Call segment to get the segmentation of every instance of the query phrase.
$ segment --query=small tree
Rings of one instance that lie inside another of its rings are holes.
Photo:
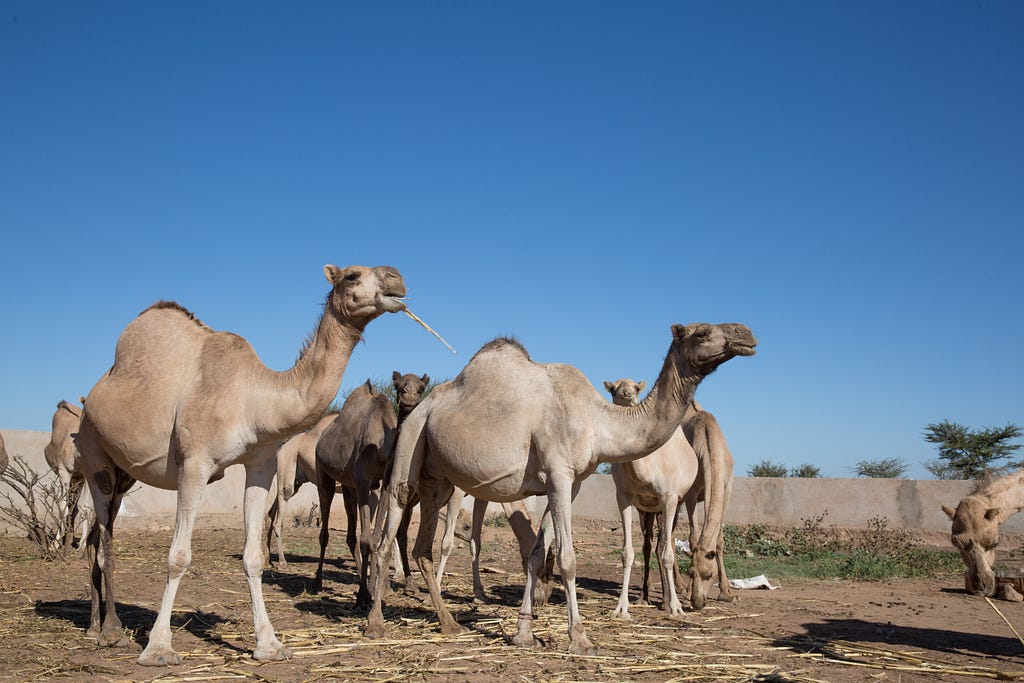
[[[754,465],[749,467],[747,473],[751,477],[776,477],[774,478],[786,477],[787,473],[787,469],[785,465],[777,464],[765,459]]]
[[[944,419],[942,422],[926,425],[923,436],[925,440],[938,445],[939,458],[925,464],[926,468],[939,479],[978,479],[990,474],[998,475],[1010,468],[1023,466],[1020,461],[998,463],[1007,459],[1022,445],[1009,443],[1023,434],[1022,429],[1011,423],[999,428],[985,428],[975,431],[963,425]]]
[[[877,460],[869,460],[859,461],[854,468],[857,476],[871,478],[901,478],[908,468],[906,463],[896,458],[888,458]]]
[[[0,476],[0,481],[7,486],[0,490],[0,517],[21,531],[36,547],[43,559],[49,561],[66,558],[71,545],[62,542],[62,529],[73,535],[74,531],[71,527],[71,512],[77,502],[77,496],[80,491],[78,487],[67,487],[51,470],[41,474],[32,469],[20,453],[11,456],[8,468]]]
[[[820,468],[810,464],[805,463],[791,469],[789,476],[795,478],[819,478],[821,475]]]

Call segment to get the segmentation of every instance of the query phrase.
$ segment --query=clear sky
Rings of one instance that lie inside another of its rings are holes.
[[[653,383],[670,341],[671,323],[745,322],[760,340],[757,356],[732,360],[703,383],[696,397],[721,420],[741,475],[758,460],[817,465],[826,476],[851,476],[856,461],[900,457],[917,477],[937,451],[921,437],[924,425],[946,418],[975,427],[1024,423],[1022,247],[1024,243],[1024,13],[1023,2],[379,2],[48,2],[9,0],[0,5],[0,428],[47,430],[56,401],[82,396],[110,366],[118,334],[142,310],[160,298],[177,300],[214,328],[244,335],[270,368],[287,369],[318,318],[327,289],[323,264],[394,265],[407,279],[409,306],[459,350],[454,355],[403,315],[373,321],[345,372],[343,391],[396,370],[452,379],[479,346],[498,335],[517,336],[537,361],[573,364],[595,384],[627,376]]]

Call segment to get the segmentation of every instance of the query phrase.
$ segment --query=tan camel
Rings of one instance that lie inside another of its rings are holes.
[[[465,492],[456,487],[447,505],[444,533],[442,537],[440,558],[437,565],[436,578],[438,585],[442,584],[444,570],[455,544],[456,535],[469,542],[472,564],[474,604],[487,604],[488,600],[480,577],[480,561],[482,528],[488,504],[485,500],[475,499],[471,521],[467,523],[463,521],[461,513]],[[525,503],[521,500],[501,503],[504,513],[517,540],[525,571],[536,538]],[[545,575],[545,580],[540,600],[545,601],[550,594],[551,578],[549,573]]]
[[[660,516],[662,522],[657,551],[660,565],[671,563],[675,587],[683,585],[674,553],[674,528],[678,520],[678,503],[682,502],[687,512],[690,530],[690,600],[693,610],[703,609],[710,587],[716,580],[720,587],[719,600],[734,600],[724,565],[723,542],[724,511],[731,496],[733,477],[733,459],[716,420],[694,400],[684,415],[681,434],[675,431],[670,440],[645,459],[612,465],[620,507],[631,500],[640,514],[643,533],[643,578],[641,602],[649,605],[649,564],[655,519]],[[617,405],[628,406],[637,404],[645,383],[626,378],[604,384]],[[631,524],[623,513],[624,551],[624,581],[619,603],[612,615],[627,617],[629,568],[633,561]],[[666,517],[662,514],[670,501],[659,504],[654,500],[672,496],[672,490],[677,498],[675,516]],[[695,519],[696,505],[705,502],[705,517],[703,527]],[[663,524],[665,519],[673,520],[670,525]],[[663,587],[668,585],[662,572]]]
[[[72,546],[75,532],[75,521],[78,515],[80,497],[84,483],[84,478],[79,470],[79,454],[74,442],[74,436],[79,431],[82,409],[61,399],[52,417],[50,440],[44,448],[44,456],[48,465],[58,478],[66,495],[60,513],[60,525],[55,542],[67,550]]]
[[[316,445],[322,433],[337,417],[337,413],[331,413],[321,418],[313,427],[288,439],[277,451],[276,460],[276,487],[271,493],[272,500],[268,511],[266,545],[266,557],[268,561],[271,555],[271,537],[276,541],[278,566],[284,568],[288,565],[283,546],[283,524],[285,505],[300,488],[306,483],[316,484],[316,472],[315,457]]]
[[[125,642],[113,594],[113,523],[122,498],[136,479],[160,488],[177,490],[177,515],[168,560],[168,579],[159,611],[139,663],[147,666],[180,663],[171,643],[170,619],[179,584],[191,561],[191,539],[206,483],[221,478],[227,466],[242,463],[246,471],[244,503],[245,545],[242,563],[252,602],[256,643],[253,655],[258,661],[290,657],[290,651],[278,639],[266,611],[262,590],[264,507],[276,465],[274,454],[283,439],[314,424],[336,396],[348,360],[366,325],[382,313],[403,311],[406,288],[399,272],[392,267],[328,266],[323,271],[331,286],[319,323],[291,369],[279,373],[263,365],[248,342],[238,335],[213,331],[176,303],[160,302],[147,309],[128,325],[117,342],[114,364],[88,394],[77,441],[83,470],[94,498],[96,521],[88,539],[93,559],[91,624],[87,634],[98,636],[101,644],[109,645]],[[105,592],[106,612],[101,624],[100,593]]]
[[[9,464],[9,456],[6,449],[2,434],[0,434],[0,475],[5,471]]]
[[[320,556],[311,590],[320,591],[323,586],[323,566],[329,538],[329,516],[337,484],[341,484],[348,521],[347,543],[360,573],[356,605],[366,605],[370,600],[367,583],[367,565],[369,558],[369,544],[378,503],[377,491],[391,461],[399,424],[418,404],[429,383],[429,376],[403,375],[395,371],[392,378],[398,403],[398,415],[390,399],[376,390],[369,381],[353,390],[346,399],[336,420],[323,432],[316,446],[316,472],[322,519],[320,535]],[[356,519],[358,519],[358,543],[356,536]]]
[[[999,526],[1008,518],[1024,509],[1024,468],[1006,476],[982,484],[978,491],[961,500],[955,509],[942,505],[942,509],[952,521],[951,541],[960,553],[966,566],[965,588],[969,593],[979,596],[996,596],[998,585],[993,569],[999,537]]]
[[[618,603],[611,615],[629,620],[629,586],[631,570],[635,557],[632,540],[632,510],[636,509],[643,516],[644,542],[643,601],[648,601],[648,580],[652,525],[646,516],[660,514],[662,521],[658,544],[658,557],[663,590],[663,609],[673,617],[683,617],[683,610],[676,582],[678,567],[675,550],[675,521],[679,510],[698,475],[698,458],[684,435],[681,427],[677,427],[666,442],[644,457],[628,462],[619,462],[611,464],[611,475],[615,484],[617,501],[622,522],[623,540],[623,580]],[[614,382],[605,381],[604,385],[611,395],[615,405],[631,407],[639,403],[638,396],[646,384],[628,379],[621,379]]]
[[[645,400],[633,408],[618,407],[604,400],[580,371],[568,365],[534,363],[519,342],[500,338],[485,345],[453,381],[435,389],[408,419],[397,443],[393,472],[386,491],[388,502],[386,524],[374,557],[374,577],[381,583],[386,557],[404,507],[416,491],[420,498],[420,526],[413,552],[425,580],[444,634],[462,632],[442,601],[433,568],[432,545],[439,510],[456,486],[479,499],[498,502],[519,500],[530,495],[547,494],[547,507],[528,567],[527,580],[514,644],[526,646],[537,644],[532,631],[533,593],[546,551],[553,539],[569,612],[569,651],[580,654],[594,651],[580,619],[575,587],[576,566],[571,534],[571,503],[582,480],[602,462],[623,462],[643,457],[668,440],[680,423],[700,381],[720,365],[738,355],[753,355],[756,341],[749,329],[739,324],[672,326],[672,342],[656,385]],[[374,601],[365,632],[370,637],[382,637],[386,631],[381,608],[382,590],[373,590]]]

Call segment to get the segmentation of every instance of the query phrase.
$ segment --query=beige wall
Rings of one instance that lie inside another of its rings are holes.
[[[828,512],[824,524],[862,528],[873,517],[885,517],[890,527],[944,531],[949,529],[949,520],[940,510],[941,504],[954,505],[971,492],[974,483],[961,481],[928,481],[889,479],[838,479],[736,478],[726,521],[735,524],[759,523],[784,526],[800,525],[804,519]],[[176,501],[175,493],[137,484],[125,498],[118,520],[120,528],[173,527]],[[241,527],[244,472],[240,466],[229,467],[224,479],[209,485],[204,496],[199,526]],[[573,507],[574,515],[612,521],[619,519],[613,483],[608,475],[593,475],[585,481]],[[39,472],[46,469],[43,449],[49,438],[48,433],[11,430],[2,430],[9,454],[22,454]],[[305,516],[317,498],[315,487],[307,483],[288,503],[286,521],[297,515]],[[342,526],[345,518],[340,496],[336,496],[331,515],[331,528]],[[1008,520],[1003,529],[1024,534],[1024,514]],[[543,510],[543,499],[534,499],[529,508],[537,513]],[[465,507],[471,506],[471,499],[466,498]]]

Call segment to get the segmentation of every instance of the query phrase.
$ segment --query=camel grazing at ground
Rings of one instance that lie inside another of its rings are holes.
[[[619,462],[611,464],[611,473],[616,489],[616,498],[622,522],[623,540],[623,580],[618,603],[611,615],[629,620],[629,584],[631,571],[635,556],[632,539],[632,510],[636,509],[643,518],[644,542],[643,601],[648,601],[648,582],[652,525],[647,516],[660,514],[662,520],[657,549],[663,592],[663,609],[673,617],[683,617],[683,608],[677,592],[676,578],[679,574],[675,546],[675,522],[679,509],[698,476],[698,459],[680,427],[677,427],[666,442],[644,457],[626,462]],[[621,379],[614,382],[605,381],[604,385],[611,395],[615,405],[631,407],[639,403],[638,396],[646,384],[628,379]]]
[[[96,519],[90,537],[92,605],[88,635],[97,636],[102,646],[127,642],[116,612],[113,585],[113,524],[123,496],[136,480],[161,488],[177,490],[177,514],[168,560],[168,579],[156,621],[138,661],[144,665],[178,664],[181,657],[172,649],[170,620],[179,583],[190,565],[193,530],[207,483],[221,478],[227,466],[242,463],[246,471],[244,502],[245,545],[242,562],[252,604],[256,644],[253,655],[258,661],[287,658],[292,653],[279,641],[267,613],[262,591],[264,507],[276,466],[274,454],[283,439],[310,426],[322,415],[337,394],[346,365],[367,324],[385,312],[404,311],[405,284],[396,268],[326,265],[323,272],[331,286],[317,327],[304,345],[292,369],[276,372],[263,365],[248,342],[236,334],[213,331],[177,303],[161,301],[145,310],[125,328],[116,345],[114,364],[87,396],[77,443],[83,472],[93,496]],[[101,595],[105,593],[105,612],[101,620]]]
[[[687,512],[690,530],[690,600],[693,610],[703,609],[710,587],[717,579],[720,589],[719,600],[734,600],[724,565],[723,540],[724,512],[731,495],[733,476],[733,459],[716,420],[694,400],[684,415],[681,432],[674,432],[672,438],[648,457],[630,463],[612,464],[612,471],[623,516],[624,550],[624,581],[619,603],[612,615],[627,617],[629,567],[633,560],[631,522],[623,505],[632,500],[640,515],[643,534],[643,578],[641,602],[649,605],[649,564],[655,519],[661,516],[662,522],[657,551],[660,565],[670,561],[676,588],[683,584],[674,553],[674,529],[678,519],[678,502],[682,502]],[[626,378],[604,384],[617,405],[628,406],[637,404],[645,383]],[[675,515],[667,518],[662,514],[670,501],[658,503],[663,498],[677,498]],[[705,518],[703,526],[697,523],[695,516],[696,505],[705,502]],[[672,519],[671,524],[665,525],[664,519]]]
[[[5,471],[9,464],[9,456],[6,449],[2,434],[0,434],[0,475]]]
[[[488,602],[480,576],[480,560],[482,528],[488,504],[485,500],[475,499],[471,521],[465,524],[461,519],[462,503],[466,493],[456,487],[447,505],[444,531],[441,544],[441,552],[436,571],[436,579],[439,586],[442,582],[445,567],[455,544],[456,535],[469,542],[472,564],[474,604],[484,604]],[[524,571],[536,538],[525,503],[521,500],[501,503],[503,511],[518,542]],[[535,600],[545,601],[550,594],[551,586],[550,572],[546,572],[541,595],[535,596]]]
[[[316,472],[315,457],[316,445],[323,431],[338,415],[333,412],[324,416],[311,428],[290,438],[278,449],[276,457],[276,488],[270,493],[273,499],[267,513],[266,557],[268,562],[271,555],[271,537],[275,539],[277,548],[278,566],[283,568],[288,566],[283,546],[283,522],[285,503],[306,483],[316,484]]]
[[[52,418],[50,440],[44,448],[44,456],[48,465],[58,478],[65,496],[60,514],[60,525],[55,542],[68,550],[73,545],[75,530],[75,521],[78,515],[80,497],[84,483],[84,478],[79,470],[79,454],[74,442],[74,436],[79,431],[82,409],[61,399],[57,406]]]
[[[999,542],[999,526],[1008,518],[1024,509],[1024,468],[1008,475],[983,484],[976,492],[961,500],[955,509],[942,505],[942,509],[952,521],[951,541],[960,553],[966,566],[965,588],[969,593],[979,596],[992,596],[997,594],[997,582],[993,567],[996,555],[995,549]]]
[[[347,543],[360,573],[357,605],[369,604],[370,598],[367,582],[367,565],[369,558],[369,545],[378,504],[377,491],[391,461],[396,436],[400,423],[419,403],[429,383],[429,376],[403,375],[395,371],[392,377],[398,404],[398,415],[390,398],[375,390],[369,381],[353,390],[346,399],[338,416],[320,437],[316,447],[316,474],[321,509],[320,556],[311,590],[320,591],[323,585],[323,566],[329,538],[329,516],[337,485],[341,484],[348,521]],[[398,539],[400,549],[404,549],[404,539]],[[405,568],[409,564],[403,556]],[[358,542],[356,527],[358,518]]]
[[[420,525],[413,552],[427,585],[444,634],[463,631],[444,605],[433,570],[432,543],[440,507],[448,501],[455,485],[478,499],[499,502],[519,500],[530,495],[547,494],[547,506],[531,556],[514,645],[537,645],[532,629],[533,595],[546,550],[553,541],[557,547],[557,562],[567,599],[570,653],[595,652],[580,619],[575,587],[576,564],[571,531],[571,503],[582,481],[602,462],[624,462],[645,456],[666,441],[679,425],[700,381],[731,357],[753,355],[756,341],[749,329],[739,324],[698,324],[672,326],[672,341],[657,383],[646,399],[634,408],[618,407],[604,400],[579,370],[569,365],[534,363],[518,341],[501,337],[483,346],[454,380],[436,388],[407,420],[397,444],[392,475],[386,488],[387,510],[383,532],[375,550],[373,574],[379,589],[389,549],[406,504],[417,492],[420,500]],[[382,590],[375,590],[365,632],[368,637],[382,637],[386,632],[381,606]]]

